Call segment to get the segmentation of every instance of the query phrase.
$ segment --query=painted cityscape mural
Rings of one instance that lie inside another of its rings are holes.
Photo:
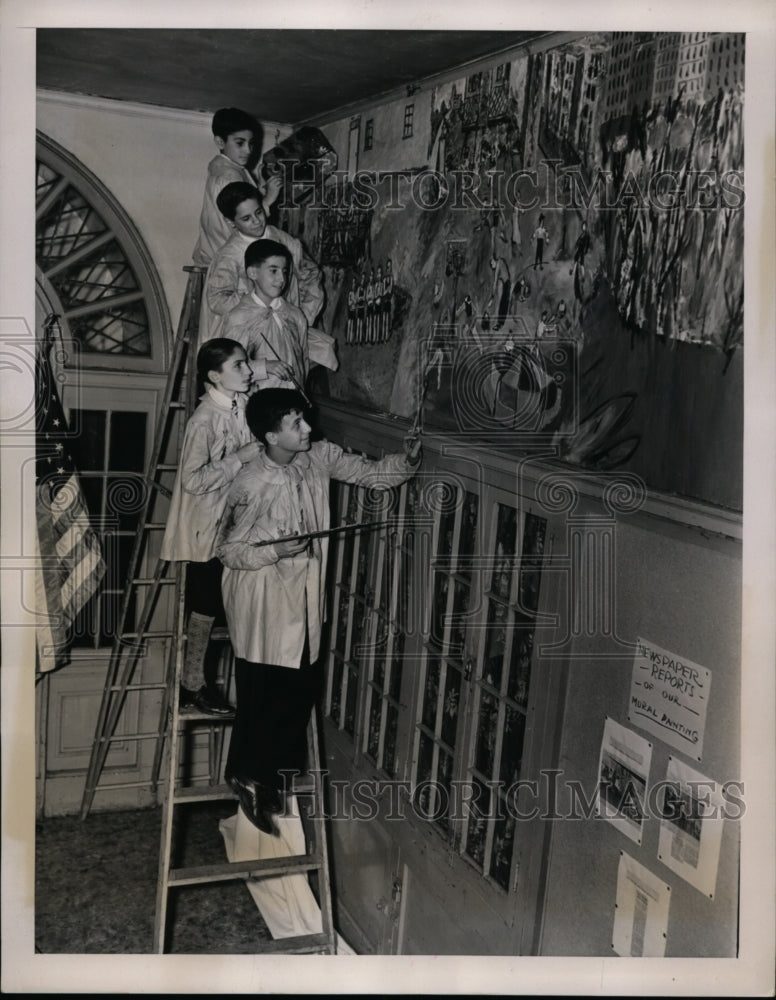
[[[338,152],[352,169],[326,181],[325,208],[303,212],[303,237],[325,265],[328,298],[324,326],[337,338],[341,369],[328,379],[328,393],[382,411],[420,420],[427,429],[454,431],[500,448],[531,450],[589,470],[628,469],[654,488],[736,509],[742,506],[743,398],[743,88],[745,57],[743,34],[614,32],[588,35],[543,52],[526,53],[422,93],[409,93],[402,109],[376,107],[356,120],[361,147]],[[367,134],[374,140],[388,127],[398,133],[379,163],[369,162]],[[422,161],[403,162],[405,144],[424,153]]]

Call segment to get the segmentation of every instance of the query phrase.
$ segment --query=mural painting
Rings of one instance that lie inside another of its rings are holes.
[[[336,212],[307,213],[331,281],[325,323],[338,340],[342,367],[329,392],[375,409],[412,418],[420,406],[425,427],[468,434],[500,448],[531,449],[588,469],[626,468],[642,476],[650,487],[740,509],[742,496],[743,182],[743,123],[744,36],[735,34],[618,32],[589,35],[554,49],[521,56],[435,88],[430,98],[425,165],[388,163],[386,169],[359,176]],[[348,251],[331,250],[343,225],[351,235],[339,238]],[[380,129],[379,109],[374,110],[374,130]]]

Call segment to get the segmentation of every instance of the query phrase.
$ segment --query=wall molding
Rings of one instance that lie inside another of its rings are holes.
[[[519,465],[522,487],[530,493],[548,475],[572,484],[583,504],[579,512],[594,510],[601,506],[605,491],[610,488],[617,476],[616,470],[610,474],[596,473],[553,459],[508,453],[502,449],[489,448],[486,440],[431,429],[423,431],[423,445],[427,453],[447,462],[464,457],[487,468],[499,483],[510,489]],[[714,539],[730,539],[737,544],[743,541],[743,517],[741,513],[701,501],[648,488],[643,503],[631,512],[617,513],[617,520],[654,530],[659,524],[692,530],[706,545]],[[320,414],[323,430],[340,431],[346,437],[359,437],[389,444],[388,450],[398,451],[411,422],[407,418],[367,410],[355,404],[345,404],[339,400],[315,395],[313,401]]]

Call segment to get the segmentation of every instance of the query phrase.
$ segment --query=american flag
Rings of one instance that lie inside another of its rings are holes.
[[[52,314],[46,321],[37,359],[36,384],[36,511],[38,554],[36,579],[38,668],[42,672],[50,671],[69,663],[72,625],[80,610],[94,594],[106,571],[97,534],[92,528],[69,447],[68,429],[51,368],[50,357],[54,327],[58,328],[57,316]]]

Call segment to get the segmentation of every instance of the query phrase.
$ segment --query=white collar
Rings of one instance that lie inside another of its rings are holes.
[[[215,404],[223,409],[233,409],[233,401],[237,401],[237,407],[240,408],[242,400],[241,399],[242,394],[236,394],[235,397],[230,397],[211,385],[207,385],[206,391]]]
[[[255,291],[251,291],[250,295],[254,302],[265,309],[276,311],[280,309],[284,302],[284,300],[281,295],[275,298],[267,305],[261,298],[256,295]]]

